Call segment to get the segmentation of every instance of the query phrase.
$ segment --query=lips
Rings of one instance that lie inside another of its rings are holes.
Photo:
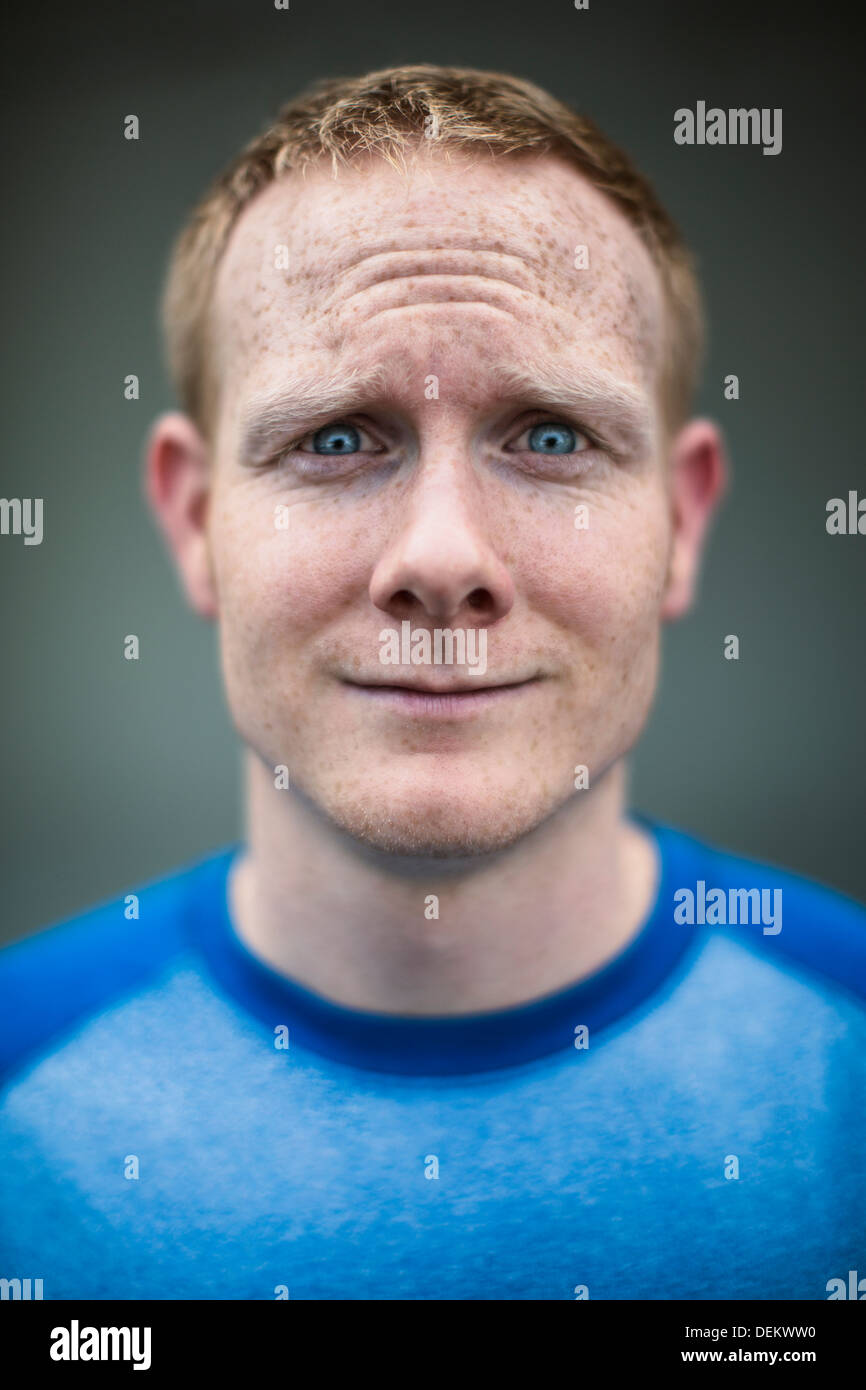
[[[441,696],[472,694],[501,690],[509,690],[530,684],[538,678],[534,676],[512,680],[492,682],[485,682],[466,680],[445,682],[421,681],[370,681],[348,680],[344,683],[366,690],[383,692],[396,691],[411,694]]]
[[[511,682],[470,683],[466,678],[434,681],[429,678],[399,683],[344,681],[344,687],[352,699],[361,701],[387,718],[409,720],[418,725],[452,726],[458,723],[485,717],[486,712],[509,706],[513,702],[530,697],[528,693],[541,682],[538,676]]]

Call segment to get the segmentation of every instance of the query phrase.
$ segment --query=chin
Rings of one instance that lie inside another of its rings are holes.
[[[333,826],[363,847],[396,858],[431,860],[471,859],[505,850],[535,829],[556,809],[556,805],[528,797],[526,785],[474,787],[415,788],[405,784],[398,789],[379,785],[362,794],[360,787],[351,798],[317,800],[318,807]]]

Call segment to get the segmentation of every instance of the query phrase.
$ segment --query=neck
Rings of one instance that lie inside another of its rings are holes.
[[[246,852],[235,864],[229,884],[229,903],[238,935],[251,951],[275,970],[343,1007],[406,1015],[462,1014],[514,1007],[566,987],[597,971],[629,944],[651,910],[657,887],[656,853],[651,838],[625,817],[625,766],[617,764],[591,789],[579,794],[541,826],[506,851],[459,861],[407,860],[360,847],[291,790],[275,792],[271,771],[247,754],[248,815]]]

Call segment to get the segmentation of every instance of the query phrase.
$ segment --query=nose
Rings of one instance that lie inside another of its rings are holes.
[[[468,626],[488,625],[505,616],[514,604],[514,587],[508,570],[493,546],[478,484],[461,462],[446,458],[438,463],[423,460],[406,493],[396,538],[386,548],[374,568],[369,591],[373,604],[396,619],[426,618],[454,623],[462,618]]]

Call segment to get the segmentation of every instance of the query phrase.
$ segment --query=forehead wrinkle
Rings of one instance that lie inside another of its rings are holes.
[[[574,340],[596,341],[601,355],[635,354],[648,372],[656,344],[642,330],[642,313],[634,298],[628,300],[617,283],[566,279],[560,270],[560,278],[531,280],[529,289],[498,275],[443,273],[437,268],[422,274],[378,275],[354,290],[339,280],[327,296],[317,301],[302,317],[309,328],[313,320],[319,342],[337,353],[364,332],[381,333],[381,320],[408,314],[406,332],[413,337],[426,326],[435,334],[442,332],[441,318],[454,317],[454,331],[462,333],[466,326],[461,310],[483,310],[498,316],[505,325],[510,318],[515,330],[559,343],[565,351]]]
[[[339,293],[339,304],[334,306],[333,299],[323,306],[323,319],[335,314],[351,318],[355,310],[351,307],[354,301],[362,301],[356,312],[360,315],[372,303],[389,296],[388,291],[398,292],[399,304],[388,304],[385,308],[412,307],[441,303],[483,303],[495,308],[494,298],[507,303],[512,299],[518,304],[532,298],[532,292],[499,277],[470,274],[464,275],[431,273],[421,275],[391,276],[379,279],[348,294]],[[370,320],[383,310],[373,309],[367,313]]]
[[[627,337],[640,330],[638,321],[650,305],[640,305],[634,270],[604,256],[592,273],[575,272],[564,250],[559,254],[534,255],[528,248],[521,256],[479,248],[455,251],[429,245],[425,248],[358,256],[353,252],[352,262],[344,267],[309,263],[296,272],[295,283],[305,281],[311,299],[301,310],[303,318],[312,315],[320,322],[363,314],[365,306],[386,300],[392,304],[436,302],[450,297],[470,299],[474,288],[499,302],[531,309],[534,304],[556,312],[617,318],[618,336]],[[633,320],[630,333],[622,333],[622,320]]]
[[[428,246],[362,253],[335,271],[333,291],[324,304],[326,311],[337,298],[343,303],[373,286],[425,276],[481,279],[507,284],[521,290],[532,290],[535,282],[527,270],[527,262],[537,274],[540,269],[524,254],[507,253],[476,245],[466,245],[459,247]]]

